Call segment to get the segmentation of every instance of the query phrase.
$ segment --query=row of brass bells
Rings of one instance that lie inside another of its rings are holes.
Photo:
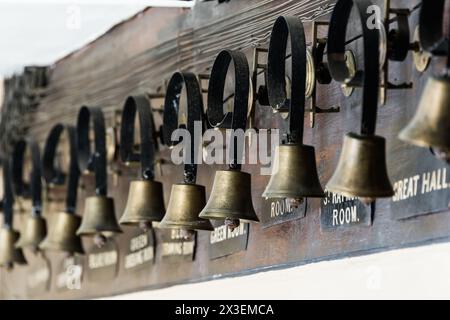
[[[393,196],[394,192],[387,173],[386,156],[386,148],[385,139],[382,137],[371,135],[364,136],[353,133],[349,133],[344,138],[342,152],[336,169],[332,177],[326,187],[328,191],[350,197],[359,197],[361,201],[367,204],[373,202],[376,198]]]
[[[421,97],[417,111],[411,122],[399,134],[400,139],[415,145],[423,147],[431,147],[438,158],[450,163],[450,78],[447,76],[432,76],[428,81]]]
[[[139,225],[145,229],[151,226],[151,221],[161,221],[165,213],[165,209],[163,195],[163,186],[160,182],[149,180],[145,180],[141,181],[131,181],[130,186],[129,193],[124,213],[119,221],[121,225]]]
[[[18,232],[9,228],[4,227],[0,229],[0,266],[10,268],[16,263],[21,265],[27,263],[21,248],[16,248],[15,244],[20,236]]]
[[[238,226],[240,222],[260,222],[253,208],[251,192],[251,175],[247,173],[235,170],[228,170],[226,171],[217,171],[215,177],[210,197],[206,205],[200,213],[200,218],[215,220],[225,220],[225,223],[232,229]]]
[[[162,228],[180,229],[188,231],[197,230],[213,231],[214,229],[209,220],[199,217],[200,211],[204,208],[206,201],[206,196],[205,187],[200,185],[183,183],[181,184],[174,184],[172,188],[166,214],[158,226]]]
[[[119,226],[115,215],[114,200],[109,197],[96,195],[86,198],[84,212],[82,222],[76,233],[78,236],[95,236],[98,241],[104,242],[106,238],[113,236],[116,233],[121,233],[122,231]],[[99,246],[102,243],[98,243]]]
[[[305,197],[324,197],[324,192],[321,186],[316,166],[314,147],[305,145],[293,144],[286,144],[276,147],[272,175],[270,180],[262,196],[265,198],[278,199],[286,198],[299,201],[301,202]]]
[[[63,251],[71,254],[76,253],[83,254],[84,252],[82,245],[81,238],[75,234],[81,223],[81,218],[73,214],[65,212],[58,212],[51,222],[51,227],[47,236],[39,246],[40,250],[57,251]]]
[[[47,232],[47,228],[45,219],[40,215],[31,214],[27,217],[25,222],[25,226],[20,235],[20,237],[16,245],[17,248],[30,248],[35,251],[39,248],[39,244],[43,241],[46,236]]]

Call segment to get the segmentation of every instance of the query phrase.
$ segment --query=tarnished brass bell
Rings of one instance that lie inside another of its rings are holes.
[[[143,226],[149,222],[151,227],[151,221],[160,221],[164,216],[165,211],[163,195],[163,187],[160,182],[149,180],[145,180],[141,181],[131,181],[127,204],[124,213],[120,220],[120,224],[125,225],[139,225]]]
[[[359,197],[364,203],[369,203],[380,197],[390,197],[394,195],[394,192],[388,177],[385,153],[385,138],[373,135],[367,136],[350,133],[345,136],[341,155],[336,169],[332,177],[326,187],[328,191],[350,197]]]
[[[429,79],[426,85],[420,100],[418,108],[415,115],[411,121],[399,134],[399,138],[412,144],[423,147],[431,147],[438,158],[450,163],[450,78],[445,76],[438,77],[434,76]]]
[[[324,197],[324,192],[320,184],[316,166],[314,147],[305,145],[293,144],[287,144],[276,147],[272,175],[270,180],[263,194],[264,198],[288,198],[300,200],[306,197]]]
[[[246,222],[260,222],[253,208],[251,193],[251,175],[247,173],[235,170],[228,170],[226,171],[217,171],[215,177],[210,197],[206,205],[200,214],[200,218],[218,220],[224,220],[227,225],[233,228],[239,225],[239,221]]]
[[[12,229],[4,227],[0,229],[0,266],[10,268],[12,267],[14,263],[21,264],[25,264],[27,263],[21,248],[16,248],[15,243],[18,239],[20,235],[17,231],[12,230]]]
[[[32,248],[33,250],[37,250],[40,244],[46,236],[47,232],[47,228],[45,219],[40,215],[29,215],[26,219],[25,226],[20,235],[19,241],[16,243],[16,247],[24,249],[25,248]]]
[[[67,252],[71,254],[75,253],[84,254],[84,252],[80,237],[75,234],[81,223],[81,218],[72,213],[64,212],[58,212],[50,223],[49,232],[47,236],[39,246],[40,250],[57,251]]]
[[[122,231],[119,226],[115,214],[114,203],[114,199],[104,196],[94,196],[86,198],[85,207],[81,225],[75,233],[80,236],[94,236],[101,235],[105,237],[111,236],[115,233],[121,233]]]
[[[166,213],[159,226],[161,228],[168,228],[190,230],[202,230],[211,231],[214,229],[209,220],[205,219],[199,218],[199,214],[205,205],[206,202],[205,187],[200,185],[192,184],[173,184],[170,197]]]

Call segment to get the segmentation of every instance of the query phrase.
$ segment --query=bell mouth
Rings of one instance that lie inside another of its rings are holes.
[[[158,226],[158,228],[163,229],[174,229],[185,230],[196,231],[194,230],[203,231],[212,231],[215,229],[214,228],[209,221],[205,219],[202,219],[194,222],[190,222],[182,221],[184,222],[166,221],[161,221]]]

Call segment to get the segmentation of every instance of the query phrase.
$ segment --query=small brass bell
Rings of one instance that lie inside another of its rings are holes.
[[[209,220],[205,219],[199,218],[199,214],[205,205],[206,200],[205,187],[200,185],[192,184],[173,184],[170,197],[166,213],[159,226],[161,228],[168,228],[190,230],[201,230],[212,231],[214,229]]]
[[[286,144],[277,147],[275,153],[272,176],[262,196],[265,198],[288,198],[300,200],[306,197],[324,197],[324,192],[320,184],[316,166],[314,147],[305,145],[293,144]]]
[[[47,232],[47,228],[45,219],[40,215],[29,215],[25,222],[25,226],[23,230],[20,235],[19,241],[16,243],[16,247],[24,249],[25,248],[32,248],[33,250],[37,250],[40,244],[46,236]]]
[[[22,251],[22,249],[16,247],[15,244],[19,237],[20,236],[18,232],[13,230],[9,228],[4,227],[0,229],[0,266],[10,268],[12,267],[14,263],[21,264],[25,264],[27,263]]]
[[[96,236],[101,235],[105,237],[109,237],[116,233],[120,233],[122,232],[118,224],[116,219],[113,199],[105,196],[94,196],[86,198],[85,207],[81,225],[75,233],[80,236]]]
[[[120,224],[125,225],[141,225],[155,221],[160,221],[164,216],[165,211],[163,195],[163,187],[160,182],[149,180],[145,180],[141,181],[131,181],[127,204],[124,213],[120,220]]]
[[[76,236],[76,232],[79,227],[81,222],[81,218],[72,213],[64,212],[58,212],[51,223],[51,227],[47,236],[39,246],[40,250],[57,251],[67,252],[71,254],[75,253],[84,254],[80,236]]]
[[[394,195],[393,189],[388,177],[385,153],[385,139],[381,137],[372,135],[367,136],[350,133],[345,136],[341,155],[335,172],[326,187],[328,191],[350,197],[359,197],[363,202],[368,203],[379,197],[390,197]]]
[[[399,134],[399,138],[412,144],[423,147],[432,147],[437,157],[450,164],[450,78],[445,76],[439,77],[434,77],[429,78],[420,100],[418,108],[415,115],[411,121]]]
[[[225,223],[232,229],[238,226],[240,222],[260,222],[253,208],[251,193],[251,175],[247,173],[236,170],[228,170],[226,171],[217,171],[215,177],[210,197],[206,205],[200,214],[200,218],[219,220],[225,220]]]

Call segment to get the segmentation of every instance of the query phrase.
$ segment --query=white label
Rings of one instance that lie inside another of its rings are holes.
[[[191,242],[170,242],[162,243],[162,256],[187,255],[191,255],[192,253],[193,255],[195,242],[193,241],[189,241]]]
[[[395,182],[393,186],[395,193],[393,197],[393,202],[396,202],[404,200],[420,195],[426,194],[434,191],[438,191],[450,188],[450,183],[447,179],[447,173],[446,168],[441,168],[430,172],[426,172],[420,175],[420,174],[405,178]]]
[[[154,257],[154,253],[153,246],[140,250],[129,254],[125,256],[125,269],[128,269],[133,268],[146,262],[153,260]]]
[[[118,256],[117,251],[113,250],[114,251],[110,251],[94,254],[90,254],[88,257],[88,265],[89,269],[96,269],[114,265],[117,263]]]
[[[246,230],[245,225],[244,223],[241,223],[238,227],[233,230],[231,230],[225,225],[220,226],[213,229],[215,230],[210,233],[210,244],[213,244],[238,237],[246,234]]]

